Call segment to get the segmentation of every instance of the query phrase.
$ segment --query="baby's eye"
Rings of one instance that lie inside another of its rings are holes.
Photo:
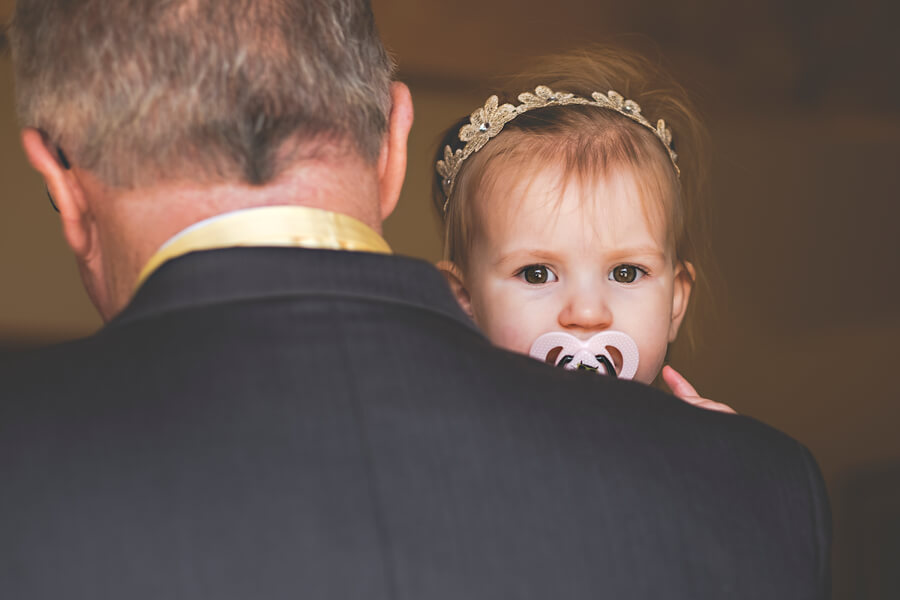
[[[524,279],[527,283],[536,285],[549,283],[557,280],[556,275],[547,267],[543,265],[528,265],[520,270],[517,274],[520,278]]]
[[[634,265],[623,264],[615,267],[610,273],[609,280],[618,282],[619,283],[632,283],[638,280],[648,273],[643,269]]]

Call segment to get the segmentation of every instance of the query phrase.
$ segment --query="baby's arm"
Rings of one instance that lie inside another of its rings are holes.
[[[700,397],[692,385],[679,373],[670,366],[666,365],[662,371],[662,377],[671,390],[674,395],[691,404],[706,409],[735,414],[737,413],[732,408],[725,404],[720,403]]]

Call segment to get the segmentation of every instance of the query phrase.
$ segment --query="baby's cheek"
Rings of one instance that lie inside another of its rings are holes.
[[[639,346],[639,367],[634,379],[643,383],[650,384],[654,381],[662,368],[665,359],[666,351],[666,344],[652,343]]]
[[[651,357],[651,360],[645,361],[643,356],[641,358],[641,363],[634,380],[647,384],[652,384],[662,367],[662,360],[655,357]]]
[[[510,299],[501,294],[495,294],[490,301],[480,303],[482,310],[475,313],[476,323],[494,345],[516,352],[527,354],[534,339],[543,332],[536,332],[532,331],[535,327],[533,320],[522,310],[523,304],[515,299]]]
[[[525,324],[521,320],[513,318],[505,318],[497,321],[488,336],[494,344],[508,350],[525,354],[529,352],[532,341],[532,337],[536,338],[537,336],[530,336],[530,332],[526,329]]]
[[[659,303],[647,308],[642,319],[623,325],[623,331],[632,336],[638,346],[640,364],[634,380],[649,384],[656,379],[664,364],[668,345],[668,324],[666,306]]]

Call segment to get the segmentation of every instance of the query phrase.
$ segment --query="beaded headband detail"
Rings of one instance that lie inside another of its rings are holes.
[[[672,134],[662,119],[658,120],[655,127],[642,115],[640,105],[611,90],[606,94],[592,92],[590,100],[570,93],[555,92],[545,85],[536,86],[534,93],[524,92],[518,95],[519,105],[505,103],[500,105],[497,95],[490,96],[484,105],[473,112],[468,123],[462,126],[458,134],[458,139],[466,144],[454,152],[448,144],[443,151],[444,158],[436,162],[436,171],[440,175],[442,188],[445,198],[442,212],[446,213],[457,175],[464,161],[485,146],[488,141],[498,135],[505,125],[520,115],[531,110],[553,106],[578,105],[594,106],[613,110],[649,129],[664,144],[677,175],[681,176],[672,142]]]

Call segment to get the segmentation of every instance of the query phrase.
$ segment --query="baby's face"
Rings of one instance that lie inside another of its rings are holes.
[[[574,179],[562,190],[559,169],[548,169],[530,177],[501,177],[489,192],[474,200],[479,229],[472,241],[468,267],[461,280],[469,296],[460,301],[493,343],[513,351],[527,354],[536,337],[551,331],[563,331],[585,340],[606,329],[625,331],[637,344],[641,361],[634,380],[651,383],[662,367],[668,343],[674,340],[687,305],[691,284],[689,274],[675,260],[667,238],[667,225],[662,218],[649,222],[643,206],[653,206],[654,199],[645,203],[640,196],[638,182],[630,168],[618,168],[589,186],[582,186]]]

